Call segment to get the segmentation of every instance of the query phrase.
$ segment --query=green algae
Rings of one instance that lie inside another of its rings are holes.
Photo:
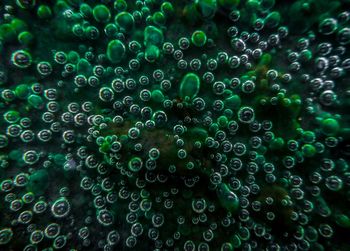
[[[123,43],[119,40],[114,40],[110,42],[109,41],[107,48],[107,57],[112,63],[116,63],[120,62],[123,58],[125,54],[125,47]]]
[[[179,1],[125,0],[88,1],[74,0],[41,1],[29,0],[5,0],[0,11],[0,161],[0,210],[3,216],[0,222],[0,249],[11,250],[265,250],[346,250],[350,248],[346,238],[349,232],[349,163],[350,118],[347,112],[349,108],[349,49],[350,37],[348,1],[202,0]]]
[[[187,73],[182,79],[179,90],[179,96],[183,98],[187,97],[194,98],[198,93],[199,92],[201,83],[199,77],[194,73]]]
[[[49,175],[47,171],[45,170],[39,170],[35,172],[29,177],[29,182],[26,188],[27,188],[27,190],[32,192],[38,195],[40,195],[44,194],[49,184]]]

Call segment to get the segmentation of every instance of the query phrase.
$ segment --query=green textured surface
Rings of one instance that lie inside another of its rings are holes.
[[[350,0],[314,0],[129,0],[2,0],[0,4],[0,250],[137,250],[227,251],[232,250],[350,250],[350,112]]]

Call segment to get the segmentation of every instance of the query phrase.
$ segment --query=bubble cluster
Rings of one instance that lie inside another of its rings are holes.
[[[182,250],[189,251],[222,250],[350,250],[348,238],[350,231],[350,116],[348,112],[350,105],[349,71],[350,67],[350,3],[346,0],[306,0],[286,1],[264,0],[101,0],[97,1],[67,0],[44,1],[38,0],[3,0],[0,6],[0,250]]]

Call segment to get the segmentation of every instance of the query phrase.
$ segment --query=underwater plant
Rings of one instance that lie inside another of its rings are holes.
[[[203,251],[264,250],[350,250],[350,67],[350,0],[68,0],[1,0],[0,8],[0,250],[71,250],[165,250]]]

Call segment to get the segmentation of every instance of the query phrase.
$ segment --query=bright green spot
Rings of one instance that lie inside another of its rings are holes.
[[[113,23],[109,23],[105,26],[104,30],[106,34],[108,37],[112,37],[116,34],[118,30],[116,25]]]
[[[29,88],[27,84],[21,84],[17,86],[16,85],[15,92],[16,96],[21,99],[25,99],[29,94]]]
[[[29,96],[27,100],[28,100],[28,103],[36,109],[40,109],[44,106],[44,102],[42,98],[40,96],[33,94]]]
[[[56,13],[64,11],[68,9],[70,9],[70,7],[66,1],[62,0],[58,0],[55,4],[54,9],[54,13]]]
[[[68,54],[68,61],[75,64],[76,62],[77,64],[80,58],[79,54],[75,51],[70,51]]]
[[[217,192],[218,197],[221,205],[226,209],[231,212],[236,212],[239,206],[239,200],[236,194],[230,190],[226,184],[222,183],[218,185]]]
[[[120,12],[115,18],[115,20],[116,24],[126,32],[130,33],[133,30],[134,26],[134,17],[128,12]]]
[[[267,53],[266,53],[264,54],[263,54],[259,62],[259,65],[269,65],[272,59],[272,58],[271,54]]]
[[[16,36],[16,32],[15,31],[10,24],[4,24],[0,25],[0,39],[8,42],[9,41],[13,40]]]
[[[343,214],[338,214],[340,215],[336,215],[336,223],[340,226],[346,228],[350,228],[350,219],[347,215]]]
[[[29,9],[34,7],[36,3],[36,0],[16,0],[16,2],[17,6],[18,6],[23,9]]]
[[[228,123],[228,119],[227,117],[223,115],[224,116],[220,116],[217,120],[218,125],[221,127],[226,127]]]
[[[214,133],[219,130],[219,125],[216,123],[212,123],[209,128],[209,132]]]
[[[285,107],[289,107],[291,104],[291,100],[288,98],[283,98],[282,101],[281,100],[283,106]]]
[[[109,21],[111,17],[111,14],[109,8],[102,4],[98,4],[100,5],[96,5],[93,10],[93,16],[97,22],[105,23]]]
[[[14,18],[11,22],[10,24],[13,29],[14,29],[17,34],[19,34],[19,33],[24,31],[28,29],[28,26],[25,21],[22,20],[18,18]]]
[[[282,149],[284,145],[284,141],[283,138],[278,137],[278,138],[273,139],[269,146],[271,148],[269,149],[276,150],[280,150]]]
[[[207,38],[207,37],[204,31],[200,30],[196,30],[198,31],[193,32],[191,39],[192,43],[196,46],[198,47],[202,47],[206,44]]]
[[[145,53],[145,58],[148,62],[152,63],[156,61],[159,57],[160,55],[160,51],[158,47],[154,45],[151,45],[147,46]]]
[[[313,143],[315,141],[316,137],[314,132],[312,131],[304,131],[302,137],[305,143]]]
[[[269,28],[274,28],[278,26],[280,22],[281,17],[279,13],[280,12],[275,11],[273,12],[271,12],[265,19],[265,25]]]
[[[90,7],[91,6],[85,3],[84,3],[80,5],[79,8],[80,12],[86,17],[90,17],[92,14],[92,8]]]
[[[174,12],[174,8],[172,4],[170,2],[166,1],[167,2],[163,2],[161,6],[161,11],[167,16],[171,16]]]
[[[164,36],[162,31],[154,26],[147,26],[144,31],[144,46],[153,45],[159,46],[158,47],[162,45],[164,41]]]
[[[166,19],[163,13],[159,11],[158,11],[154,13],[152,17],[155,24],[159,25],[160,26],[164,25],[166,21]]]
[[[259,8],[260,4],[261,3],[257,0],[249,0],[247,1],[246,2],[246,9],[249,11],[255,11]]]
[[[338,121],[332,118],[328,118],[324,120],[323,120],[321,124],[321,129],[324,134],[328,136],[333,136],[338,133],[338,132],[340,128]]]
[[[63,165],[66,161],[65,156],[62,154],[56,154],[53,156],[53,160],[55,164],[59,166]]]
[[[125,0],[115,0],[114,3],[114,9],[118,11],[125,11],[127,8],[127,4]]]
[[[151,97],[154,102],[159,103],[163,102],[165,98],[161,90],[153,90],[151,94]]]
[[[117,63],[121,62],[126,52],[124,44],[119,40],[114,40],[110,41],[107,47],[107,58],[113,63]]]
[[[93,26],[88,26],[84,31],[85,37],[92,40],[96,40],[99,36],[100,35],[99,30],[97,27]]]
[[[29,45],[33,43],[34,37],[30,32],[26,31],[22,32],[18,35],[18,41],[23,45]]]
[[[37,11],[37,16],[42,19],[46,19],[52,16],[52,12],[49,6],[45,5],[40,5]]]
[[[89,74],[92,70],[92,66],[91,66],[90,62],[89,62],[85,59],[83,58],[79,60],[77,66],[77,72],[81,74],[89,75]]]
[[[9,154],[9,156],[8,154],[9,159],[14,160],[20,160],[18,159],[22,160],[22,152],[18,150],[12,150]]]
[[[238,110],[240,108],[241,104],[241,98],[237,95],[232,95],[232,96],[225,99],[224,101],[225,107],[226,107],[233,110]]]
[[[303,144],[302,150],[303,156],[308,157],[312,157],[316,154],[316,150],[314,146],[310,144],[305,144],[304,146]]]
[[[313,56],[311,51],[306,49],[302,51],[301,50],[300,57],[303,61],[310,61],[312,59],[312,55]]]
[[[106,153],[110,150],[111,146],[111,144],[109,142],[105,141],[104,141],[100,147],[99,150],[101,151],[99,152]]]
[[[187,73],[183,78],[181,82],[179,91],[179,95],[181,98],[185,98],[187,96],[191,98],[194,98],[198,93],[200,89],[200,78],[194,73]]]

